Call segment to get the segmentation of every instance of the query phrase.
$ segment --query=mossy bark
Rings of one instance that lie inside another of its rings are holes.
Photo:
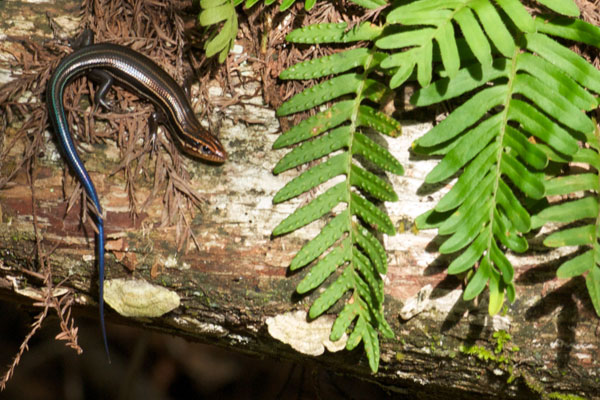
[[[273,112],[251,107],[220,110],[230,117],[223,121],[220,136],[231,157],[225,165],[216,167],[187,159],[191,186],[206,202],[187,220],[199,246],[189,239],[181,249],[176,225],[163,224],[163,201],[159,196],[134,219],[129,212],[126,187],[122,175],[109,175],[119,162],[115,144],[110,142],[81,154],[96,185],[105,212],[107,233],[107,279],[124,278],[142,279],[178,292],[182,306],[162,317],[150,320],[125,318],[108,310],[108,322],[134,324],[204,342],[213,343],[243,352],[320,364],[338,372],[377,382],[393,391],[429,399],[472,398],[473,394],[487,398],[529,398],[556,391],[593,398],[600,396],[598,321],[588,298],[583,279],[560,281],[555,278],[559,255],[555,252],[537,253],[535,248],[525,255],[511,257],[516,269],[517,300],[500,316],[488,317],[485,295],[478,306],[461,301],[461,280],[446,275],[447,259],[436,254],[435,232],[416,232],[413,219],[431,206],[440,195],[422,181],[435,162],[410,159],[410,143],[431,125],[407,123],[402,138],[388,141],[387,146],[406,168],[405,177],[390,177],[401,201],[384,204],[398,230],[397,236],[384,238],[390,265],[386,279],[386,317],[396,334],[395,340],[382,340],[380,372],[371,374],[362,351],[327,353],[318,357],[305,356],[270,336],[265,319],[294,310],[306,310],[317,293],[302,298],[293,292],[304,273],[288,274],[287,265],[304,242],[318,231],[316,224],[286,237],[272,239],[271,230],[310,195],[274,207],[270,199],[296,172],[290,171],[275,177],[270,171],[284,152],[270,150],[279,128]],[[0,290],[3,298],[16,302],[30,302],[22,288],[39,289],[43,282],[22,271],[38,269],[36,239],[32,224],[34,205],[43,252],[47,253],[54,281],[75,290],[80,311],[96,315],[97,283],[91,222],[81,223],[80,201],[68,212],[64,192],[69,196],[74,185],[50,133],[44,156],[37,160],[34,171],[35,201],[24,170],[0,192]],[[0,34],[22,34],[24,29],[41,43],[50,31],[37,24],[37,28],[6,26]],[[18,161],[23,150],[16,145],[0,168],[2,174]],[[513,339],[496,354],[497,340],[493,333],[506,330]],[[0,13],[6,14],[31,4],[13,1],[0,3]],[[140,180],[135,195],[144,200],[152,190],[151,183]],[[237,122],[235,111],[261,123],[247,127]],[[403,306],[417,297],[421,290],[423,300],[412,312]],[[76,13],[77,7],[55,6],[55,11]],[[10,143],[14,130],[6,129],[3,144]],[[38,2],[30,18],[42,15]],[[10,62],[2,60],[2,71],[10,70]],[[253,87],[245,87],[246,93],[254,93]]]

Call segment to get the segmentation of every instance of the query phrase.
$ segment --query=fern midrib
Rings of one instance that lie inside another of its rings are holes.
[[[504,103],[504,109],[502,112],[502,120],[499,138],[495,138],[500,142],[496,158],[496,178],[493,185],[492,197],[494,206],[489,209],[489,221],[488,228],[490,231],[488,242],[486,247],[488,250],[485,256],[490,257],[489,249],[491,249],[492,244],[492,240],[496,240],[493,233],[494,216],[494,212],[496,208],[497,200],[497,193],[501,176],[501,168],[502,156],[504,152],[503,139],[506,132],[506,127],[508,123],[508,118],[510,103],[513,93],[513,85],[518,71],[517,67],[518,55],[520,52],[520,47],[516,47],[512,59],[512,63],[510,73],[508,76],[507,89],[506,97]],[[490,265],[493,269],[493,263],[490,262]]]
[[[598,266],[600,266],[600,251],[598,251],[600,245],[598,242],[599,237],[600,233],[600,214],[596,217],[595,226],[593,241],[592,249],[594,257],[594,261],[595,265],[591,267],[594,268]],[[597,202],[600,198],[600,194],[596,192],[596,196]],[[600,173],[599,175],[599,182],[600,180]]]
[[[346,169],[347,173],[346,180],[346,192],[351,194],[352,186],[351,184],[352,180],[352,149],[354,142],[354,134],[357,128],[357,122],[360,106],[362,101],[365,84],[374,56],[373,51],[371,51],[364,64],[364,71],[361,75],[362,79],[356,92],[356,99],[350,119],[350,130],[352,138],[348,147],[348,151],[350,155]],[[352,276],[354,277],[357,272],[356,268],[354,264],[353,257],[351,257],[351,261],[349,266],[352,270]],[[348,235],[350,240],[351,246],[354,244],[353,229],[349,229]],[[352,196],[349,194],[347,206],[349,210],[352,210]],[[352,296],[356,295],[356,283],[354,279],[352,279],[353,291]],[[352,212],[350,211],[348,214],[351,220],[352,218]]]
[[[594,261],[595,265],[591,267],[593,268],[600,266],[600,251],[598,251],[599,244],[598,241],[600,234],[600,213],[598,215],[595,222],[595,226],[593,242],[592,249],[594,257]],[[594,130],[594,134],[597,144],[600,144],[600,130],[597,124]],[[600,187],[600,171],[596,170],[598,181],[598,187]],[[600,193],[596,193],[596,201],[600,201]],[[596,152],[597,156],[600,157],[600,153]]]

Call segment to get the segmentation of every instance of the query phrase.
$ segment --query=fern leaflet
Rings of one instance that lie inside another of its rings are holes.
[[[314,199],[307,205],[299,208],[280,223],[273,231],[273,235],[280,235],[293,231],[329,214],[342,202],[347,206],[328,222],[318,235],[307,243],[292,260],[290,268],[295,271],[313,262],[309,271],[297,287],[298,293],[306,293],[320,286],[332,275],[334,280],[318,297],[311,306],[309,316],[314,319],[326,311],[348,293],[345,303],[332,328],[331,340],[337,340],[350,328],[347,349],[352,349],[362,341],[371,369],[377,372],[379,361],[379,332],[388,338],[394,335],[383,315],[383,284],[381,275],[387,272],[386,252],[372,231],[393,235],[396,231],[388,216],[375,205],[371,199],[382,201],[397,201],[397,196],[390,184],[357,163],[357,156],[377,167],[396,174],[403,174],[403,168],[391,154],[362,132],[370,128],[387,135],[397,136],[402,128],[396,120],[364,103],[366,99],[378,103],[387,91],[386,86],[377,79],[381,72],[378,65],[386,55],[369,48],[358,48],[303,62],[288,69],[281,74],[282,79],[305,79],[335,75],[293,97],[279,108],[278,115],[287,115],[320,106],[331,101],[335,103],[314,116],[306,119],[279,137],[273,147],[278,148],[299,144],[280,161],[273,170],[276,174],[315,160],[322,160],[286,184],[275,196],[274,203],[283,202],[310,190],[339,176],[345,176],[344,180],[332,186]],[[362,24],[350,29],[344,23],[314,25],[289,33],[287,40],[304,43],[347,42],[371,39],[380,34],[381,28],[368,24]]]
[[[210,38],[205,42],[204,47],[207,57],[211,57],[218,53],[218,59],[221,64],[224,61],[232,47],[233,47],[238,28],[238,23],[237,14],[235,10],[236,3],[232,0],[200,0],[201,12],[198,16],[198,21],[201,26],[211,26],[222,23],[220,31],[214,31]]]

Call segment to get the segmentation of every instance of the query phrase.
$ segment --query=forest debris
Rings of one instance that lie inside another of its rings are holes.
[[[180,297],[176,292],[157,285],[151,284],[144,280],[134,279],[113,279],[105,281],[104,286],[104,299],[114,310],[121,315],[127,317],[143,317],[154,318],[159,317],[179,307],[180,303]]]
[[[270,335],[284,343],[288,344],[297,351],[304,354],[315,356],[323,354],[326,347],[329,352],[336,352],[344,349],[348,338],[345,333],[338,341],[332,342],[329,337],[335,319],[333,316],[325,315],[311,321],[307,321],[307,314],[305,310],[300,310],[278,315],[274,317],[269,317],[266,321]]]

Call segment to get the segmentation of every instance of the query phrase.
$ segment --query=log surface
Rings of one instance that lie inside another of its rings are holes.
[[[462,282],[445,274],[449,259],[438,256],[434,231],[414,231],[414,218],[434,205],[442,194],[422,182],[436,161],[419,159],[409,153],[412,141],[424,133],[432,124],[405,121],[402,137],[385,141],[387,146],[407,170],[403,177],[389,177],[401,200],[384,205],[399,233],[383,240],[389,256],[389,271],[386,277],[386,317],[396,334],[396,339],[382,341],[380,371],[372,376],[362,350],[331,352],[318,356],[304,354],[271,336],[269,325],[289,331],[287,343],[304,342],[304,318],[292,312],[307,310],[315,296],[301,297],[293,293],[304,272],[290,274],[287,268],[292,257],[304,243],[318,232],[319,222],[283,238],[271,238],[271,230],[292,211],[312,198],[310,194],[274,207],[271,199],[298,171],[290,171],[274,177],[271,170],[285,152],[271,150],[280,128],[272,110],[266,109],[257,97],[240,106],[224,108],[212,118],[223,118],[219,135],[231,156],[227,163],[217,167],[186,159],[192,176],[189,183],[206,202],[190,224],[200,248],[189,241],[186,249],[177,249],[175,227],[161,227],[161,203],[160,195],[135,221],[130,216],[123,176],[108,174],[119,164],[117,147],[112,142],[81,154],[98,191],[105,214],[107,233],[107,280],[123,278],[141,280],[169,289],[180,297],[180,306],[162,317],[154,318],[125,318],[107,307],[107,321],[130,323],[196,340],[216,344],[244,352],[318,363],[326,368],[380,383],[391,391],[435,399],[466,398],[476,395],[488,398],[528,398],[553,391],[600,399],[599,323],[589,300],[583,279],[557,280],[554,275],[563,255],[545,250],[536,237],[527,255],[508,255],[515,266],[517,299],[502,315],[488,317],[485,297],[478,305],[461,301]],[[49,257],[55,282],[68,278],[64,285],[76,292],[77,304],[95,313],[97,294],[93,231],[89,222],[82,224],[80,204],[66,212],[65,188],[73,188],[72,176],[63,173],[65,165],[56,148],[52,134],[48,131],[46,152],[37,164],[35,184],[36,213],[44,250],[55,248]],[[22,302],[34,296],[42,283],[28,278],[23,269],[37,269],[32,259],[36,245],[32,222],[32,192],[24,172],[0,192],[0,294],[9,301]],[[18,17],[21,23],[2,28],[0,35],[28,35],[41,42],[49,37],[40,16],[60,8],[65,15],[61,21],[76,21],[77,6],[42,2],[0,1],[0,14]],[[465,352],[469,345],[478,345],[492,353],[497,343],[492,334],[501,330],[512,335],[508,361],[482,360]],[[10,79],[11,56],[0,53],[0,79],[5,82]],[[3,168],[19,159],[23,149],[15,146]],[[137,197],[144,198],[153,188],[138,185]],[[259,122],[249,126],[236,122],[245,119]],[[11,130],[3,132],[5,144],[10,142]],[[254,93],[254,87],[245,87],[246,93]],[[331,323],[331,316],[319,322]]]

